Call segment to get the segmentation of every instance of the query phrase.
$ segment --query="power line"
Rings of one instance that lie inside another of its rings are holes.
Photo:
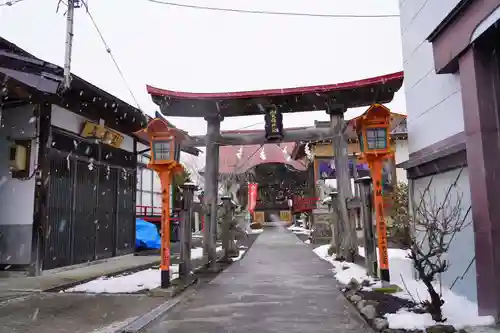
[[[260,144],[260,146],[250,155],[246,158],[244,162],[240,164],[235,166],[233,173],[234,173],[242,167],[247,163],[248,163],[253,156],[264,146],[264,144]]]
[[[81,0],[81,1],[85,8],[87,13],[93,24],[100,38],[103,43],[107,53],[109,54],[112,60],[124,83],[135,103],[138,109],[142,110],[133,92],[128,83],[113,54],[100,29],[99,28],[90,11],[86,1]],[[17,1],[21,1],[23,0],[19,0]]]
[[[263,124],[266,122],[261,121],[250,125],[249,125],[235,129],[227,130],[228,131],[237,131],[249,128],[257,125]]]
[[[154,3],[177,7],[212,11],[227,12],[250,14],[272,15],[293,16],[313,17],[334,18],[386,18],[399,17],[398,14],[370,15],[339,14],[327,14],[311,13],[289,12],[284,12],[261,10],[251,10],[232,8],[215,7],[187,4],[183,4],[179,3],[160,0],[146,0],[153,3]]]
[[[9,1],[5,1],[4,3],[0,3],[0,7],[5,6],[9,6],[9,7],[14,5],[20,2],[25,1],[23,0],[13,0]]]

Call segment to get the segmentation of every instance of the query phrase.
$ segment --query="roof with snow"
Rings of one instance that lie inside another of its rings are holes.
[[[38,102],[43,99],[62,106],[72,111],[95,121],[105,119],[106,126],[120,131],[125,134],[131,135],[146,126],[153,118],[147,115],[137,108],[84,80],[76,75],[72,74],[71,88],[67,91],[62,90],[64,68],[43,60],[35,56],[0,36],[0,81],[4,90],[9,95],[5,96],[0,95],[0,104],[6,105],[10,104]],[[198,148],[181,145],[181,150],[186,153],[197,156],[200,152]],[[177,128],[171,123],[165,119],[161,113],[157,112],[155,118],[161,118],[166,127]],[[149,143],[147,138],[141,136],[137,138],[144,144]]]
[[[325,105],[336,106],[344,108],[350,108],[367,106],[376,103],[387,103],[393,100],[394,93],[401,88],[403,80],[403,72],[394,73],[360,80],[333,84],[290,88],[273,89],[249,91],[206,93],[182,92],[157,88],[147,85],[147,91],[152,97],[154,102],[159,105],[163,114],[171,116],[198,117],[204,117],[212,115],[220,115],[224,117],[262,114],[262,107],[268,105],[275,105],[283,112],[296,112],[320,110],[325,110]]]
[[[219,146],[219,174],[242,174],[248,171],[258,165],[276,163],[286,164],[299,171],[304,171],[307,167],[300,161],[293,160],[290,156],[296,143],[292,142],[286,142],[282,143],[268,143],[263,145]],[[253,133],[264,132],[261,130],[238,130],[234,131],[224,131],[221,133]]]
[[[130,134],[146,125],[147,120],[142,111],[137,108],[101,89],[76,75],[72,74],[71,88],[64,92],[63,85],[63,68],[39,58],[0,36],[0,91],[8,92],[8,96],[1,96],[0,103],[7,104],[37,103],[45,101],[62,106],[89,119],[94,120],[104,119],[107,126],[126,134]]]
[[[298,161],[293,160],[290,155],[294,147],[295,143],[279,143],[275,144],[254,145],[234,146],[220,146],[219,171],[222,174],[227,174],[231,173],[238,174],[246,172],[256,166],[268,163],[279,163],[289,165],[295,169],[302,171],[306,169],[305,165]]]

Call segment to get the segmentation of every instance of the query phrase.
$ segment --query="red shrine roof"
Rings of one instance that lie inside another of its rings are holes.
[[[268,143],[263,145],[221,146],[219,148],[219,173],[224,174],[241,174],[246,172],[252,168],[258,165],[270,163],[277,163],[288,164],[293,168],[300,171],[306,170],[306,166],[300,161],[293,160],[290,156],[296,143],[292,142],[284,142],[282,143]],[[224,131],[221,133],[249,133],[264,132],[261,130],[240,130],[236,131]]]
[[[290,88],[258,90],[252,91],[206,93],[184,92],[162,89],[147,85],[147,91],[161,108],[163,114],[173,116],[202,117],[214,114],[219,114],[223,116],[237,116],[262,114],[260,105],[273,104],[279,106],[283,112],[297,112],[319,110],[325,110],[325,102],[329,101],[347,108],[368,106],[374,103],[388,103],[393,99],[394,93],[401,88],[404,76],[402,71],[394,73],[360,80],[333,84]],[[212,101],[218,103],[206,103]]]

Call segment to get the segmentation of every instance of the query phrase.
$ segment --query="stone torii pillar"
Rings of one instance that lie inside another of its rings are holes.
[[[353,197],[349,169],[348,145],[344,133],[344,115],[346,108],[342,106],[329,107],[327,111],[330,117],[330,126],[333,132],[340,135],[335,135],[332,141],[333,145],[335,169],[337,183],[338,201],[338,228],[340,225],[341,237],[340,242],[337,246],[337,257],[342,257],[348,261],[353,262],[357,253],[357,240],[356,227],[353,214],[348,210],[347,203]]]
[[[203,206],[204,210],[205,222],[203,233],[203,240],[204,256],[206,259],[207,267],[211,270],[217,270],[216,236],[217,230],[218,186],[219,162],[219,145],[217,140],[220,136],[220,123],[224,119],[220,116],[205,117],[207,124],[206,147],[205,185],[205,192]]]

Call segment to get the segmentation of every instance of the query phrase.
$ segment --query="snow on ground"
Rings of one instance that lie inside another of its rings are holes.
[[[408,251],[400,249],[388,249],[391,278],[391,282],[396,284],[401,287],[404,291],[393,294],[394,296],[413,301],[419,302],[425,299],[428,294],[425,285],[421,282],[416,280],[413,272],[411,260],[407,258]],[[443,311],[444,317],[447,318],[446,324],[455,326],[455,328],[462,328],[470,326],[482,326],[494,324],[494,318],[490,316],[479,316],[477,313],[477,305],[463,297],[454,293],[444,286],[441,288],[444,300]],[[313,250],[321,258],[329,262],[333,265],[336,272],[336,279],[343,284],[348,284],[353,277],[358,281],[367,280],[374,281],[367,277],[365,268],[352,263],[343,263],[335,261],[327,252],[330,245],[323,245]],[[418,314],[402,309],[398,313],[386,315],[390,328],[399,329],[422,329],[436,324],[429,314]],[[364,257],[364,249],[359,247],[359,254]],[[440,290],[439,285],[436,285],[436,290]],[[378,286],[381,284],[377,283],[373,286]]]
[[[329,244],[317,247],[313,250],[319,257],[329,262],[334,266],[335,276],[337,280],[341,283],[345,285],[349,283],[353,277],[358,281],[367,280],[374,281],[366,275],[365,268],[356,264],[352,263],[345,262],[335,261],[333,256],[329,256],[328,253]]]
[[[310,235],[311,231],[302,227],[295,226],[291,226],[287,228],[287,230],[291,231],[295,234],[303,234]]]
[[[240,249],[239,252],[239,256],[231,259],[234,261],[237,261],[241,259],[245,253],[247,251],[243,249]]]
[[[161,275],[159,269],[147,269],[132,274],[109,277],[101,277],[83,284],[78,285],[72,288],[65,290],[65,292],[105,293],[133,293],[146,290],[150,290],[159,287],[161,283]],[[197,259],[203,257],[203,249],[199,247],[191,250],[191,255],[192,259]],[[170,270],[171,280],[178,278],[179,270],[179,265],[171,265]],[[217,251],[221,251],[223,247],[217,247]]]
[[[253,229],[249,228],[251,229],[246,229],[245,231],[247,235],[250,234],[259,234],[263,232],[265,230],[263,229]]]
[[[203,255],[203,248],[201,247],[198,247],[191,249],[191,259],[197,259],[202,257]]]
[[[101,277],[83,284],[78,285],[65,291],[66,292],[104,293],[133,293],[145,290],[150,290],[160,286],[161,282],[161,275],[159,269],[147,269],[132,274],[110,277]],[[177,278],[179,269],[178,265],[171,265],[170,270],[171,279]]]

